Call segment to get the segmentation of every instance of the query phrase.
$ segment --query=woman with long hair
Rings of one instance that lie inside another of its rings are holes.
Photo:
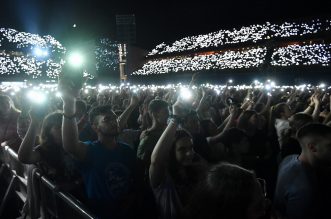
[[[179,122],[178,117],[170,122],[157,143],[153,151],[151,158],[151,163],[149,171],[150,183],[151,184],[159,211],[160,218],[168,218],[166,219],[178,218],[191,196],[193,189],[203,172],[203,166],[199,160],[198,156],[194,153],[193,148],[192,137],[184,130],[177,131],[177,126]],[[180,106],[181,102],[177,101],[173,107],[174,115],[179,116]]]
[[[49,114],[42,120],[43,116],[31,109],[30,114],[31,121],[27,132],[20,146],[18,154],[18,159],[25,164],[36,164],[43,172],[54,180],[59,181],[71,181],[72,178],[76,178],[77,174],[74,167],[72,158],[64,151],[62,144],[62,135],[61,131],[62,119],[62,113],[57,111]],[[36,147],[36,138],[38,135],[40,144]],[[39,128],[42,122],[41,129]],[[40,135],[38,134],[40,129]]]

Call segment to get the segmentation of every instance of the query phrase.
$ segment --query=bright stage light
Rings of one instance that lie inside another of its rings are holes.
[[[72,65],[74,67],[80,67],[82,66],[84,62],[84,58],[80,53],[76,52],[75,52],[71,54],[70,53],[68,60],[71,66]]]

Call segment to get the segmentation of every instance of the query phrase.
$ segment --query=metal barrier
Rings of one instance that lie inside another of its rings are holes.
[[[34,177],[38,178],[41,194],[41,198],[42,204],[44,208],[48,209],[45,213],[46,218],[58,218],[62,219],[69,218],[77,218],[92,219],[96,218],[87,210],[85,206],[76,199],[65,192],[59,191],[56,185],[52,182],[39,171],[36,171]],[[27,175],[25,174],[26,166],[19,162],[17,155],[13,150],[7,146],[5,147],[0,147],[0,150],[2,154],[2,164],[0,170],[0,179],[5,179],[4,172],[6,171],[10,173],[10,180],[7,179],[8,183],[8,186],[4,195],[1,199],[0,212],[0,218],[2,218],[10,197],[14,194],[16,194],[16,198],[25,203],[27,191]],[[49,204],[45,200],[47,199],[55,204],[53,205]]]

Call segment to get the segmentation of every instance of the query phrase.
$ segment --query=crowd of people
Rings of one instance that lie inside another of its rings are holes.
[[[265,40],[304,36],[312,34],[316,34],[330,30],[330,20],[318,19],[314,19],[307,22],[285,22],[278,24],[267,22],[263,24],[258,24],[225,30],[221,30],[205,34],[185,37],[170,44],[162,43],[156,46],[147,56],[152,56],[187,51],[198,51],[207,48],[213,48],[226,45],[245,43],[257,43]]]
[[[20,162],[30,166],[29,171],[38,168],[63,190],[67,191],[86,204],[98,218],[205,218],[329,218],[328,209],[330,202],[331,129],[330,94],[328,88],[319,86],[306,89],[291,87],[271,91],[260,87],[239,89],[227,85],[217,92],[207,86],[200,86],[197,82],[198,74],[194,74],[190,83],[183,92],[165,86],[151,89],[132,89],[122,86],[117,89],[90,90],[86,92],[70,80],[59,79],[58,89],[62,98],[50,98],[42,105],[30,104],[23,94],[11,96],[3,90],[0,96],[0,131],[1,147],[6,145],[17,151]],[[43,213],[29,206],[24,209],[33,218],[39,218]],[[39,197],[28,197],[28,201]]]

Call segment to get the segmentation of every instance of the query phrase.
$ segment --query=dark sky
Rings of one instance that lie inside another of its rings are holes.
[[[50,34],[60,40],[68,40],[68,38],[73,41],[77,38],[84,38],[88,39],[98,36],[113,36],[115,32],[115,14],[136,14],[137,44],[144,48],[151,49],[157,44],[163,42],[170,42],[185,36],[207,33],[225,28],[231,28],[268,21],[277,22],[301,18],[326,17],[331,18],[331,0],[300,0],[293,0],[229,0],[225,1],[207,0],[196,1],[182,0],[155,1],[147,0],[110,0],[106,1],[96,0],[1,0],[0,7],[0,27],[10,27],[18,30],[41,34]],[[77,24],[77,28],[72,28],[72,24]]]

